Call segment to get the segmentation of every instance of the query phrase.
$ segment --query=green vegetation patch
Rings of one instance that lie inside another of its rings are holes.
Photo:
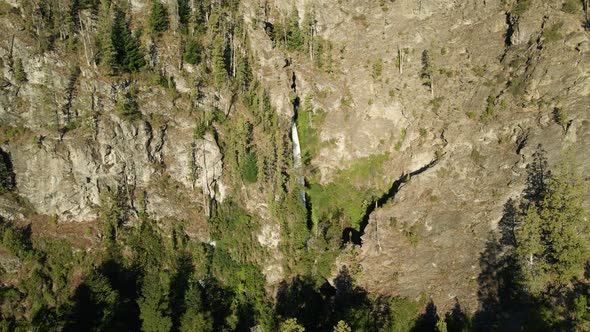
[[[554,42],[559,40],[563,37],[561,33],[560,32],[561,27],[563,26],[563,22],[559,22],[554,24],[548,29],[543,32],[543,36],[546,42]]]
[[[566,0],[563,5],[562,10],[567,13],[574,14],[578,12],[581,8],[581,2],[578,0]]]
[[[377,59],[373,65],[373,70],[372,75],[373,79],[377,79],[382,75],[383,69],[383,61],[380,57],[379,59]]]
[[[296,122],[300,141],[303,164],[308,165],[311,163],[311,159],[315,157],[321,148],[322,144],[319,134],[319,129],[325,121],[326,113],[321,109],[313,109],[311,102],[311,97],[307,95],[303,107],[298,114]]]
[[[514,15],[519,16],[523,14],[529,9],[531,2],[531,0],[518,0],[518,1],[512,12]]]
[[[367,157],[356,160],[352,165],[345,169],[338,171],[333,181],[326,185],[312,184],[307,192],[311,200],[312,212],[312,220],[314,224],[327,219],[342,218],[346,224],[350,225],[358,230],[367,205],[381,192],[379,182],[384,162],[389,159],[389,154],[381,154]]]
[[[444,97],[440,96],[432,99],[429,103],[434,111],[436,111],[440,110],[441,105],[444,100]]]

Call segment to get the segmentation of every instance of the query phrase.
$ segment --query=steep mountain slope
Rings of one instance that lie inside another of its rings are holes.
[[[218,225],[209,219],[225,204],[237,204],[256,221],[244,238],[255,239],[261,253],[246,258],[261,266],[268,293],[276,293],[280,283],[306,271],[332,284],[345,265],[360,286],[378,294],[430,300],[444,313],[459,302],[467,312],[476,312],[482,305],[482,272],[488,267],[485,258],[498,236],[509,201],[522,199],[534,154],[541,144],[550,165],[558,163],[564,150],[575,148],[578,170],[586,182],[590,174],[590,80],[590,39],[581,4],[569,11],[561,1],[522,0],[516,1],[492,0],[291,1],[277,0],[210,1],[200,23],[198,1],[165,0],[170,26],[162,33],[153,32],[152,1],[135,0],[119,4],[122,30],[130,30],[125,57],[134,42],[140,45],[142,66],[106,68],[107,51],[101,50],[103,1],[45,1],[47,8],[24,1],[0,1],[0,127],[0,148],[15,185],[0,197],[0,215],[19,224],[32,223],[36,236],[75,230],[62,237],[85,240],[85,246],[96,247],[106,232],[102,225],[112,203],[126,211],[120,223],[133,228],[147,215],[165,229],[172,229],[183,220],[191,240],[224,246]],[[294,121],[301,141],[302,165],[292,161],[291,129]],[[56,7],[82,4],[73,21],[58,23]],[[13,256],[3,255],[3,269],[12,271]],[[191,21],[183,22],[185,2]]]

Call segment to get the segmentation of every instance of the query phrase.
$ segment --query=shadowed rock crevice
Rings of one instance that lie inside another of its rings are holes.
[[[361,237],[364,235],[365,229],[368,224],[370,216],[378,207],[382,206],[395,197],[404,184],[408,182],[411,178],[420,174],[435,166],[440,159],[437,157],[425,165],[409,173],[404,173],[395,181],[387,192],[380,197],[372,201],[367,207],[361,221],[359,231],[352,227],[344,228],[342,236],[342,240],[343,244],[350,242],[357,245],[362,245],[362,241]]]

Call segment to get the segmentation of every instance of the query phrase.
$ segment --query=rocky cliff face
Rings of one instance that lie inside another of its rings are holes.
[[[560,2],[538,1],[518,13],[517,4],[504,1],[326,1],[267,1],[264,5],[272,11],[288,11],[296,5],[301,14],[314,5],[317,21],[317,34],[331,42],[331,70],[318,69],[305,53],[293,56],[273,46],[260,18],[261,2],[244,0],[240,3],[257,60],[256,75],[268,90],[273,105],[284,120],[292,117],[291,93],[314,95],[313,105],[324,110],[327,117],[318,131],[323,145],[310,164],[320,172],[321,183],[329,183],[339,169],[360,158],[386,153],[389,157],[377,179],[387,189],[394,181],[437,160],[435,164],[404,182],[385,204],[369,210],[368,224],[363,226],[362,245],[340,256],[339,263],[360,266],[359,283],[371,290],[416,298],[425,293],[443,308],[459,301],[477,310],[478,277],[481,271],[480,256],[503,214],[506,201],[520,198],[526,177],[526,167],[538,145],[542,144],[551,163],[558,161],[561,150],[571,146],[577,149],[580,172],[587,178],[590,174],[590,138],[588,110],[590,99],[590,35],[582,28],[582,13],[563,13]],[[1,148],[11,156],[18,192],[38,214],[57,216],[63,223],[97,219],[103,193],[121,191],[132,211],[138,212],[142,203],[155,219],[204,220],[211,199],[222,202],[225,196],[223,156],[214,135],[194,136],[196,124],[189,112],[191,65],[177,66],[178,45],[172,42],[161,48],[158,60],[175,79],[177,90],[187,98],[172,97],[164,88],[139,84],[142,119],[131,121],[114,112],[117,100],[129,90],[129,82],[111,82],[98,77],[93,66],[82,63],[79,75],[73,75],[61,53],[32,53],[33,41],[21,30],[24,22],[5,15],[0,20],[3,87],[0,91],[0,121],[5,131]],[[267,224],[257,238],[275,254],[266,278],[277,283],[283,275],[278,248],[280,229],[268,212],[260,193],[248,196],[254,213],[260,214]],[[222,110],[231,109],[231,96],[206,91],[201,105]],[[22,58],[27,84],[16,84],[8,59]],[[148,9],[145,1],[131,1],[131,9],[139,16]],[[59,131],[54,127],[75,116],[75,128]]]
[[[63,221],[85,221],[97,219],[102,194],[119,190],[124,192],[128,204],[137,212],[141,192],[145,194],[147,211],[156,219],[168,218],[179,219],[189,218],[192,210],[206,200],[202,196],[222,201],[224,193],[221,180],[223,164],[220,150],[214,138],[209,134],[201,138],[194,137],[195,121],[185,114],[169,117],[174,101],[167,97],[165,90],[144,85],[140,112],[146,115],[142,120],[130,121],[119,114],[111,113],[115,108],[117,100],[129,90],[130,81],[105,81],[97,77],[95,67],[81,66],[81,73],[74,74],[60,54],[52,53],[36,54],[22,29],[23,21],[4,16],[2,22],[5,32],[0,56],[7,61],[14,58],[22,59],[27,79],[26,84],[6,84],[1,94],[0,116],[5,132],[9,137],[11,129],[17,135],[5,141],[3,147],[11,156],[19,194],[27,200],[38,213],[54,216]],[[178,191],[187,195],[182,204],[165,192],[163,184],[175,183]],[[2,71],[6,81],[14,83],[12,67],[4,65]],[[71,123],[70,128],[58,128],[66,123]],[[140,10],[144,6],[137,3],[133,8]],[[184,81],[180,79],[180,90]]]
[[[517,15],[514,8],[499,1],[418,1],[382,2],[382,6],[353,2],[324,2],[317,5],[320,34],[333,42],[338,59],[334,74],[319,73],[304,63],[294,64],[299,89],[313,93],[315,102],[328,113],[320,137],[328,143],[312,163],[321,170],[325,182],[329,180],[331,172],[352,159],[387,152],[392,158],[383,172],[390,182],[427,164],[437,156],[441,158],[437,164],[404,184],[393,198],[372,212],[354,260],[361,266],[360,282],[370,290],[391,292],[416,298],[426,293],[443,307],[454,304],[456,299],[472,310],[477,309],[478,277],[481,271],[480,254],[497,228],[507,201],[521,197],[526,177],[526,167],[538,145],[543,144],[550,162],[557,162],[563,148],[574,146],[578,151],[579,170],[588,177],[588,159],[582,151],[588,150],[589,52],[589,35],[581,26],[582,12],[574,15],[563,12],[560,4],[536,3]],[[424,84],[424,51],[428,52],[434,70],[432,88]],[[556,112],[568,113],[564,124],[555,121]],[[374,65],[382,61],[383,72],[376,76]],[[284,8],[292,4],[277,3]]]

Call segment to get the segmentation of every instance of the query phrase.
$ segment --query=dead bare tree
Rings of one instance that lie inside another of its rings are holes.
[[[430,86],[431,97],[434,98],[434,69],[432,63],[432,59],[428,50],[424,50],[422,54],[422,67],[423,65],[421,76],[424,82],[424,85]]]
[[[588,4],[589,4],[588,0],[583,0],[583,4],[585,17],[585,30],[590,30],[590,19],[588,15]]]
[[[398,54],[398,63],[399,71],[400,75],[403,74],[403,64],[404,58],[402,49],[398,46],[398,50],[397,48]]]

